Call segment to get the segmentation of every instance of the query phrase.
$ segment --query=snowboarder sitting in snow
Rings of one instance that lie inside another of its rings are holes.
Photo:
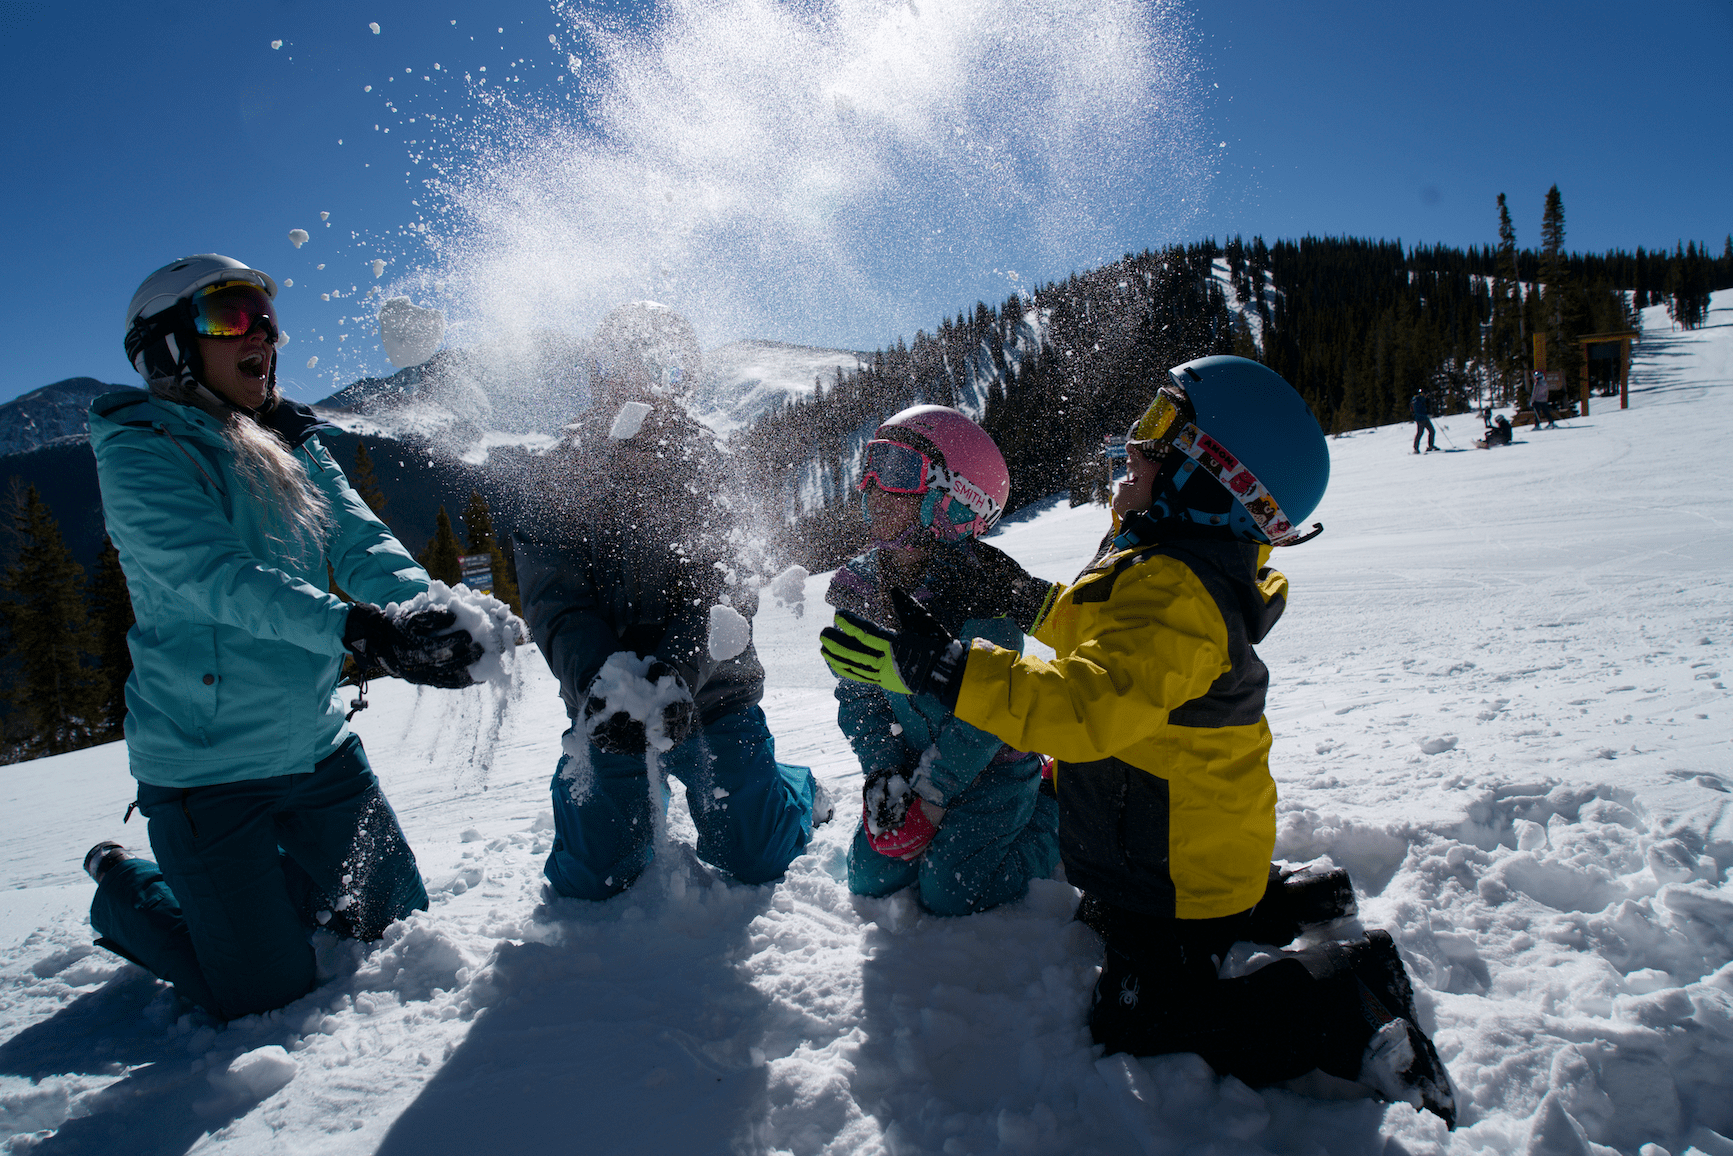
[[[839,726],[850,739],[864,771],[864,820],[849,848],[848,883],[856,894],[883,896],[918,882],[921,904],[939,915],[963,915],[1022,898],[1031,879],[1049,876],[1059,860],[1056,805],[1042,790],[1040,759],[958,719],[940,699],[842,678],[836,689]],[[898,622],[889,600],[892,589],[909,595],[951,632],[985,638],[1020,654],[1024,638],[1008,603],[996,604],[982,596],[996,591],[1016,597],[1009,583],[981,583],[982,571],[1019,569],[1000,551],[976,539],[998,519],[1009,491],[1009,473],[993,440],[964,414],[952,408],[924,404],[904,411],[883,422],[867,446],[861,498],[874,546],[839,569],[826,596],[831,603],[878,622]],[[1020,590],[1043,595],[1047,585],[1029,582]]]
[[[99,885],[90,915],[100,943],[174,984],[180,994],[222,1020],[281,1007],[313,989],[316,965],[308,933],[319,925],[366,941],[428,902],[415,860],[335,692],[344,656],[426,686],[465,687],[482,650],[446,608],[388,615],[373,603],[407,602],[428,588],[428,577],[352,489],[315,434],[323,426],[306,407],[283,400],[276,386],[275,281],[231,258],[205,253],[172,263],[148,277],[128,306],[125,349],[149,390],[121,390],[95,399],[89,416],[107,529],[117,548],[137,621],[127,638],[135,669],[127,681],[126,743],[155,863],[108,840],[91,849],[84,866]],[[347,605],[327,591],[328,563],[341,587],[368,601]]]
[[[675,775],[685,785],[700,858],[748,884],[776,880],[809,842],[814,818],[828,818],[829,807],[809,769],[779,764],[762,710],[763,673],[745,622],[756,609],[755,594],[728,590],[727,574],[734,561],[727,539],[734,526],[723,483],[727,470],[713,435],[685,412],[677,395],[696,380],[700,355],[691,325],[665,306],[644,302],[620,307],[605,317],[592,342],[592,405],[534,476],[516,540],[518,569],[526,620],[560,687],[572,723],[551,785],[556,838],[543,870],[558,894],[599,901],[625,890],[647,867],[655,853],[650,768]],[[712,630],[713,615],[735,629]]]
[[[1496,446],[1509,446],[1512,441],[1512,428],[1508,419],[1502,414],[1494,416],[1490,407],[1482,411],[1485,432],[1483,438],[1476,442],[1477,448],[1490,448]]]
[[[1268,887],[1277,795],[1267,762],[1272,739],[1263,712],[1268,672],[1253,650],[1285,608],[1287,579],[1265,565],[1272,547],[1307,540],[1296,526],[1322,498],[1329,470],[1327,443],[1303,401],[1277,374],[1245,358],[1209,357],[1178,366],[1128,435],[1130,476],[1116,488],[1114,523],[1096,557],[1071,586],[1048,589],[1031,631],[1057,654],[1049,663],[986,643],[960,641],[910,599],[892,592],[902,629],[894,632],[846,611],[820,636],[827,660],[839,675],[940,700],[960,719],[1017,747],[1056,755],[1061,849],[1068,879],[1085,893],[1079,916],[1102,935],[1107,950],[1091,1013],[1091,1034],[1108,1049],[1141,1055],[1196,1051],[1221,1072],[1258,1084],[1288,1079],[1317,1068],[1433,1111],[1453,1126],[1455,1107],[1448,1075],[1419,1026],[1407,975],[1387,932],[1291,954],[1241,977],[1219,977],[1231,944],[1254,935],[1255,909]]]

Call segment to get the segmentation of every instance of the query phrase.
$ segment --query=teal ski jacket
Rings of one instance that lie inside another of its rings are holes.
[[[119,554],[137,622],[127,637],[135,668],[127,683],[125,732],[132,775],[142,781],[164,787],[189,787],[306,772],[334,752],[349,732],[336,688],[340,676],[347,605],[327,590],[327,562],[340,586],[356,598],[380,604],[410,599],[427,588],[428,576],[364,503],[314,434],[321,424],[306,408],[281,401],[266,424],[288,443],[332,507],[334,523],[323,545],[296,557],[279,514],[258,500],[235,471],[233,456],[216,417],[130,388],[96,398],[88,416],[108,533]]]

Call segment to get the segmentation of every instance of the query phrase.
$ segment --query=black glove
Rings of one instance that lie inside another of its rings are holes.
[[[589,739],[597,748],[607,753],[634,755],[645,755],[649,744],[644,723],[622,710],[609,711],[608,702],[597,692],[597,676],[588,691],[584,708],[583,728]],[[697,728],[699,720],[695,704],[689,693],[685,697],[665,705],[662,711],[662,725],[671,749],[685,741]],[[672,677],[684,691],[685,685],[675,670],[665,662],[655,661],[649,667],[644,678],[651,684],[659,683],[664,677]]]
[[[485,650],[466,630],[453,628],[457,617],[450,609],[434,608],[388,616],[377,605],[356,602],[349,610],[342,639],[364,670],[381,669],[387,674],[415,684],[454,689],[475,684],[467,669],[484,656]]]
[[[1009,617],[1025,632],[1033,631],[1048,607],[1049,602],[1063,587],[1029,574],[1016,560],[995,546],[977,540],[967,544],[957,565],[931,567],[926,582],[941,604],[960,610],[962,618],[982,618]]]
[[[948,711],[955,709],[967,657],[967,646],[947,632],[929,612],[900,588],[890,589],[891,603],[904,629],[893,632],[848,611],[838,610],[834,626],[821,630],[821,650],[826,663],[837,676],[880,686],[887,691],[908,695],[926,693],[936,696]]]

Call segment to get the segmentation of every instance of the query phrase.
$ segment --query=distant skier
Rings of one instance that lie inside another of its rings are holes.
[[[1540,430],[1543,416],[1547,422],[1547,429],[1556,428],[1556,415],[1549,402],[1550,388],[1545,372],[1536,370],[1533,375],[1533,382],[1530,401],[1535,420],[1534,429]]]
[[[849,850],[848,881],[853,892],[880,897],[917,883],[921,905],[940,915],[964,915],[1022,898],[1031,880],[1051,875],[1059,860],[1057,807],[1049,792],[1042,792],[1042,760],[958,719],[938,697],[844,679],[837,684],[838,724],[849,739],[864,771],[864,816]],[[1020,654],[1024,636],[1015,619],[1031,620],[1039,606],[1018,603],[1046,595],[1047,583],[992,580],[995,574],[1022,576],[1021,567],[978,537],[998,520],[1009,492],[1009,475],[1002,455],[987,433],[957,409],[922,404],[887,418],[867,445],[861,500],[875,545],[837,570],[826,600],[877,622],[897,623],[890,593],[908,594],[953,633],[987,639]]]
[[[176,261],[147,277],[127,308],[125,349],[149,390],[120,390],[95,399],[89,418],[107,530],[117,548],[138,623],[127,636],[135,668],[126,685],[128,758],[156,862],[138,857],[111,840],[91,848],[84,865],[98,885],[90,916],[101,944],[174,984],[180,994],[222,1020],[281,1007],[312,990],[316,973],[309,932],[319,927],[367,941],[428,901],[416,862],[335,692],[344,656],[426,686],[462,687],[482,649],[445,609],[387,616],[376,604],[408,601],[428,588],[427,575],[358,496],[315,435],[324,425],[305,407],[282,399],[276,384],[276,284],[270,277],[225,256],[203,254]],[[346,590],[368,601],[348,605],[328,592],[329,573]]]
[[[1017,747],[1056,755],[1061,847],[1067,878],[1086,895],[1079,915],[1102,935],[1107,950],[1089,1026],[1108,1051],[1199,1053],[1218,1070],[1257,1084],[1284,1080],[1317,1068],[1434,1112],[1454,1127],[1455,1103],[1448,1075],[1418,1023],[1409,979],[1388,933],[1293,953],[1248,974],[1224,979],[1217,972],[1232,943],[1252,935],[1274,845],[1276,790],[1267,762],[1272,738],[1263,714],[1268,672],[1252,647],[1272,629],[1285,605],[1287,579],[1265,565],[1272,547],[1307,540],[1297,527],[1323,497],[1330,469],[1326,441],[1304,403],[1284,380],[1256,362],[1218,355],[1179,365],[1127,437],[1130,475],[1115,491],[1114,523],[1097,556],[1070,587],[1052,586],[1040,600],[1032,633],[1056,652],[1052,662],[1029,658],[980,640],[960,641],[914,601],[893,591],[900,631],[843,611],[820,636],[826,660],[842,676],[937,699],[964,721]]]
[[[761,708],[764,672],[749,639],[756,592],[728,581],[738,562],[729,537],[737,529],[727,490],[727,462],[712,433],[687,414],[679,399],[697,379],[700,355],[691,323],[667,307],[639,301],[609,313],[592,341],[592,405],[529,479],[516,537],[520,588],[528,624],[560,686],[571,722],[551,785],[556,838],[543,870],[555,890],[563,896],[601,901],[629,887],[652,861],[657,815],[647,759],[684,783],[701,858],[747,884],[774,881],[809,843],[813,823],[829,817],[830,805],[809,769],[780,764]],[[737,636],[711,629],[716,607]]]
[[[1431,418],[1429,401],[1424,391],[1417,391],[1411,401],[1411,414],[1416,426],[1413,445],[1413,453],[1421,453],[1419,445],[1422,434],[1427,438],[1427,453],[1436,450],[1435,439],[1435,431]]]

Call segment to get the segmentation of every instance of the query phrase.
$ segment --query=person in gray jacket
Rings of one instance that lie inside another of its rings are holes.
[[[670,774],[684,783],[701,858],[746,884],[776,880],[810,841],[815,809],[821,822],[831,810],[809,768],[780,764],[761,708],[764,672],[749,638],[756,593],[728,584],[736,562],[728,538],[736,523],[725,496],[726,461],[712,433],[689,416],[677,400],[678,388],[696,378],[697,347],[689,322],[665,307],[638,302],[611,312],[593,340],[592,405],[530,477],[514,542],[526,621],[560,686],[571,722],[551,785],[556,838],[543,870],[557,893],[602,901],[630,886],[652,861],[659,815],[651,809],[653,789],[665,809],[668,789],[649,777]]]

